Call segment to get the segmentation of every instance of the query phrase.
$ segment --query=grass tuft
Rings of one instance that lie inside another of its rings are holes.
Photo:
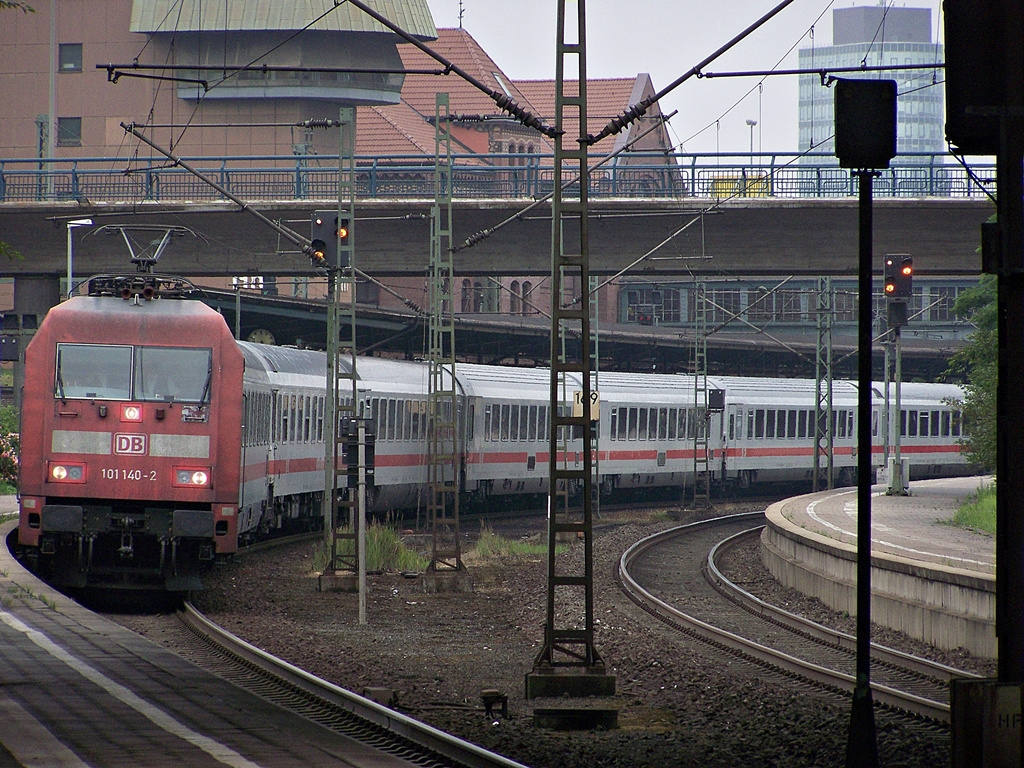
[[[495,533],[485,524],[481,522],[481,531],[473,553],[481,560],[505,558],[528,560],[547,557],[547,543],[530,540],[514,540],[505,538]],[[557,544],[555,553],[561,553],[568,549],[568,544]]]
[[[985,532],[994,535],[996,530],[996,489],[994,484],[984,485],[976,492],[969,497],[963,503],[955,514],[952,523],[957,526]]]
[[[414,572],[425,570],[429,561],[405,545],[400,534],[391,524],[374,519],[369,522],[366,531],[366,570],[371,571]],[[328,550],[325,544],[315,553],[313,565],[314,570],[321,572],[327,568],[329,557]],[[339,554],[343,556],[351,556],[354,550],[355,542],[351,540],[342,540]]]

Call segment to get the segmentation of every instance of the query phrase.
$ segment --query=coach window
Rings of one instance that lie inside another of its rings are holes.
[[[396,401],[395,424],[395,439],[401,441],[405,433],[405,415],[407,407],[406,402],[402,400]]]
[[[938,437],[939,435],[940,424],[939,419],[939,411],[936,410],[931,412],[931,430],[930,434],[934,437]]]
[[[510,409],[510,439],[513,441],[518,441],[519,437],[519,414],[520,406],[516,405],[512,405]]]
[[[792,439],[797,437],[797,410],[789,410],[787,416],[787,436]]]
[[[769,439],[775,439],[775,431],[777,422],[775,409],[768,409],[766,412],[766,437]]]
[[[132,347],[91,344],[57,344],[55,395],[58,399],[77,398],[89,398],[126,400],[131,398]]]
[[[630,440],[637,440],[637,429],[638,415],[637,408],[631,408],[628,409],[628,416],[627,439]]]
[[[797,428],[797,435],[798,439],[805,439],[807,436],[807,426],[808,420],[807,418],[808,412],[804,410],[800,410],[798,413]]]
[[[755,427],[754,436],[758,439],[763,439],[765,435],[765,411],[762,409],[757,409],[755,416]]]
[[[386,440],[395,440],[396,409],[396,399],[390,398],[387,401],[387,407],[385,419]]]
[[[509,441],[510,419],[510,404],[501,404],[500,407],[501,420],[500,418],[501,441]]]
[[[928,411],[921,411],[919,415],[919,435],[926,438],[930,432],[930,415]]]

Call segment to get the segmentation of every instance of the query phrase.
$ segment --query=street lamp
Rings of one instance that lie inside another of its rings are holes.
[[[750,161],[752,166],[754,162],[753,155],[753,136],[754,128],[757,124],[757,120],[751,119],[746,119],[746,124],[750,130]]]
[[[72,229],[82,226],[92,226],[94,221],[90,218],[83,219],[71,220],[66,223],[67,229],[67,295],[69,299],[73,288],[73,246]]]

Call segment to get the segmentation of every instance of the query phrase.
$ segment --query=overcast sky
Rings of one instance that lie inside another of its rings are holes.
[[[590,77],[631,77],[642,71],[650,73],[656,91],[663,89],[776,6],[778,0],[590,0],[586,4],[588,69]],[[662,112],[680,111],[670,124],[670,138],[689,152],[749,151],[752,138],[755,151],[797,151],[797,76],[777,76],[764,79],[759,89],[759,78],[688,79],[662,101]],[[554,79],[557,0],[462,0],[463,25],[509,77],[516,79]],[[831,45],[833,8],[880,4],[863,0],[797,0],[704,70],[713,73],[797,68],[797,49],[811,46],[811,26],[815,45]],[[459,27],[459,0],[427,0],[437,27]],[[940,0],[885,1],[893,5],[932,9],[932,39],[941,38]],[[757,120],[752,131],[746,120]]]

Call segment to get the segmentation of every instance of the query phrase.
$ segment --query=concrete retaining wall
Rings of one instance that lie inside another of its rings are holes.
[[[998,652],[995,631],[995,580],[993,576],[881,553],[872,556],[872,589],[871,618],[874,623],[895,629],[939,648],[950,650],[962,648],[977,656],[994,658]],[[782,515],[783,502],[771,506],[766,513],[767,524],[761,536],[762,560],[773,576],[782,584],[819,599],[832,609],[856,615],[856,548],[795,526]]]

